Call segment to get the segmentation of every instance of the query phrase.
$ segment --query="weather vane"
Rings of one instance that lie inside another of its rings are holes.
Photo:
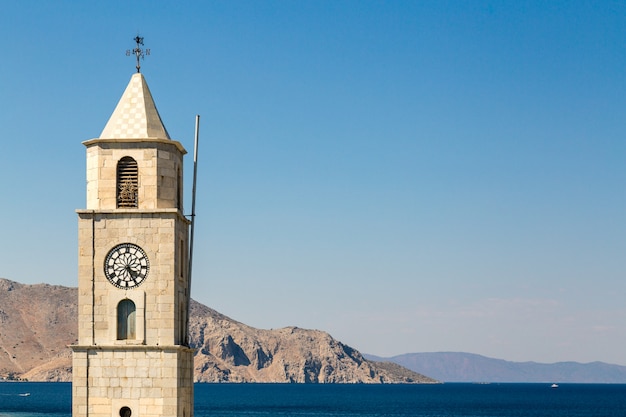
[[[126,55],[129,56],[131,55],[131,51],[136,57],[136,65],[137,73],[141,72],[140,71],[140,58],[143,59],[145,55],[150,55],[150,49],[145,49],[145,50],[140,47],[144,45],[143,40],[144,38],[137,35],[134,39],[137,45],[133,50],[126,50]]]

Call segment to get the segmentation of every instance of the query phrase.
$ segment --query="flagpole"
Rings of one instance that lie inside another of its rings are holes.
[[[197,161],[199,137],[199,127],[200,115],[196,115],[195,124],[194,155],[193,159],[194,163],[193,174],[192,199],[191,219],[190,228],[188,270],[188,295],[191,291],[192,273],[193,258],[195,215],[196,195],[197,173]],[[189,322],[191,298],[188,296],[187,321],[187,345],[189,345]]]

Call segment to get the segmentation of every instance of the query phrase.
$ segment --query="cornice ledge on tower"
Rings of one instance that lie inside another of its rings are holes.
[[[130,208],[122,209],[119,208],[115,209],[76,209],[75,212],[80,215],[91,215],[86,218],[99,214],[134,215],[154,214],[173,215],[178,216],[183,221],[190,225],[191,221],[177,208],[160,208],[150,209]]]
[[[105,345],[100,344],[96,345],[67,345],[75,352],[84,352],[92,350],[108,351],[106,350],[117,351],[131,350],[138,351],[189,351],[194,352],[198,349],[183,345],[151,345],[145,344],[111,345]]]
[[[172,145],[176,147],[183,155],[188,153],[180,142],[172,139],[154,138],[100,138],[95,138],[87,140],[82,142],[83,145],[87,147],[98,144],[107,143],[160,143],[168,145]]]

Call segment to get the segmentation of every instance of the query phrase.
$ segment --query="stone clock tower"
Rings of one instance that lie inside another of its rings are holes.
[[[171,139],[161,120],[143,75],[138,72],[132,78],[99,138],[86,141],[87,189],[86,209],[78,210],[79,257],[78,343],[73,346],[73,417],[193,417],[193,351],[188,347],[187,318],[189,301],[188,262],[188,236],[189,222],[183,214],[183,156],[186,152],[180,143]]]

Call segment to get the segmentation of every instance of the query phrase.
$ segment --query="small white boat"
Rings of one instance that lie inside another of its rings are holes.
[[[19,396],[23,396],[24,397],[29,396],[32,394],[28,393],[20,393]]]
[[[551,385],[551,388],[558,388],[559,387],[558,384],[554,383]]]

